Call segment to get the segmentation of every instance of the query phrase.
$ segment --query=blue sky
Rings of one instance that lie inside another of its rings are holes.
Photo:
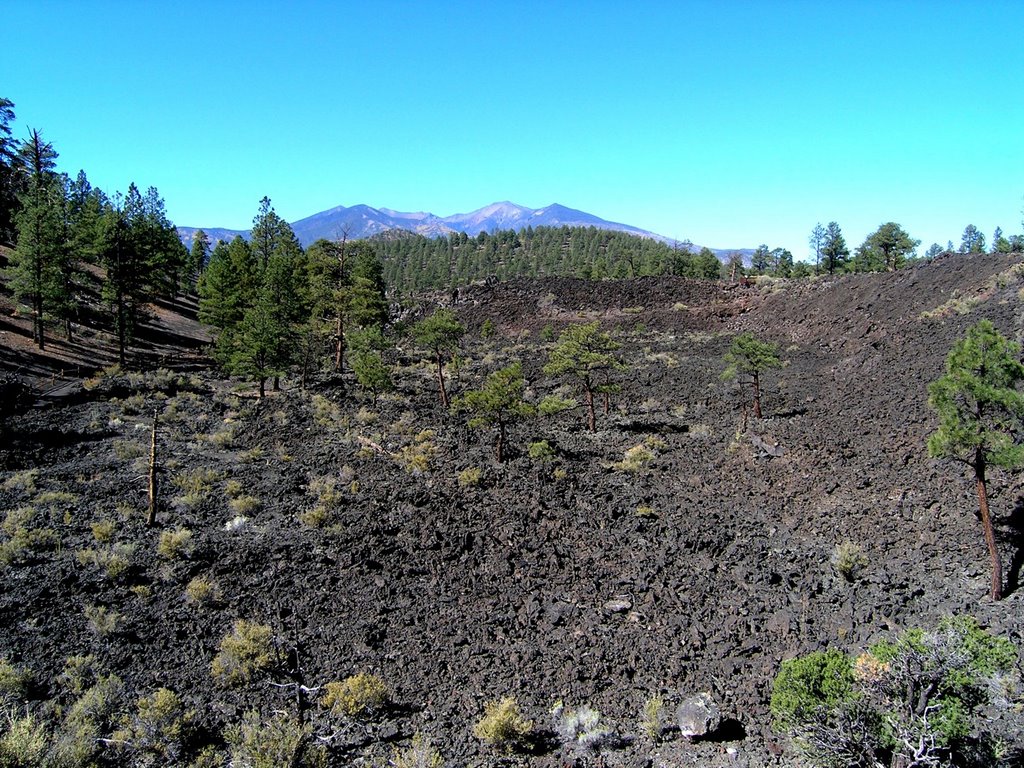
[[[837,220],[852,247],[884,221],[895,220],[923,243],[955,241],[970,222],[990,237],[997,224],[1008,234],[1021,233],[1024,204],[1024,59],[1017,39],[1024,24],[1023,2],[603,2],[334,2],[246,3],[178,0],[174,3],[7,0],[5,48],[0,67],[0,94],[16,102],[16,136],[38,127],[59,152],[63,171],[86,170],[92,182],[110,192],[134,182],[158,187],[177,225],[248,227],[264,194],[289,221],[338,205],[364,204],[449,215],[505,199],[535,208],[556,202],[673,237],[717,247],[784,246],[803,258],[814,223]]]

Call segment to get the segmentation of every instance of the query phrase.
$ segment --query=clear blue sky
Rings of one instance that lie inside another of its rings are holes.
[[[785,246],[802,258],[814,223],[838,220],[852,248],[883,221],[896,220],[925,246],[959,240],[965,224],[1020,234],[1024,196],[1024,56],[1020,51],[1024,2],[850,2],[467,2],[116,2],[9,0],[4,5],[4,50],[0,66],[0,94],[16,102],[16,135],[37,127],[59,152],[61,168],[73,174],[83,167],[97,187],[124,190],[130,181],[159,188],[177,225],[248,227],[264,194],[289,221],[338,205],[359,204],[453,215],[506,199],[535,208],[554,202],[711,247]]]

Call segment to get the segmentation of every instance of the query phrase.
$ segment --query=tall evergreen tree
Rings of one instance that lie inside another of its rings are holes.
[[[409,331],[414,340],[420,345],[430,351],[435,361],[441,404],[446,409],[450,407],[444,376],[444,366],[452,359],[465,332],[465,328],[457,319],[450,309],[439,309],[431,315],[412,326]]]
[[[1020,391],[1024,378],[1024,365],[1020,363],[1021,346],[1003,337],[988,320],[983,320],[968,330],[965,337],[954,345],[947,358],[945,374],[929,386],[929,403],[939,416],[939,427],[927,441],[930,456],[955,459],[970,468],[975,483],[979,509],[991,563],[991,598],[998,601],[1002,595],[1002,565],[988,502],[987,469],[992,466],[1012,470],[1024,467],[1024,447],[1017,442],[1024,425],[1024,394]]]
[[[596,320],[590,323],[571,325],[561,333],[543,369],[545,374],[551,376],[567,375],[576,380],[584,393],[587,410],[587,424],[590,432],[596,432],[596,421],[594,403],[594,396],[612,385],[607,376],[613,372],[625,370],[626,366],[616,353],[621,346],[608,333],[600,331],[600,323]]]
[[[821,254],[824,259],[825,268],[829,274],[833,274],[837,271],[841,271],[845,264],[850,252],[840,228],[836,221],[828,224],[821,247]]]
[[[826,239],[826,230],[819,221],[814,227],[809,238],[810,250],[814,257],[814,273],[818,274],[820,267],[820,263],[822,252]]]
[[[124,197],[118,196],[109,203],[104,213],[100,230],[100,255],[107,272],[102,295],[112,312],[118,341],[119,361],[123,366],[126,361],[126,350],[144,313],[145,304],[160,295],[171,296],[176,284],[175,279],[187,253],[173,226],[166,218],[162,200],[155,188],[150,188],[144,197],[133,182]]]
[[[199,320],[219,331],[214,348],[214,356],[223,364],[228,364],[232,355],[235,333],[246,312],[255,302],[259,288],[258,266],[249,244],[240,235],[228,244],[219,242],[212,252],[207,267],[199,278],[197,289],[199,296]]]
[[[893,271],[901,267],[913,256],[920,241],[913,239],[896,222],[888,222],[879,226],[877,230],[869,235],[858,249],[854,266],[857,271]]]
[[[984,253],[985,249],[985,237],[981,231],[973,224],[968,224],[963,233],[961,245],[959,249],[960,253]]]
[[[194,233],[190,251],[188,268],[196,281],[205,268],[211,252],[211,245],[209,237],[205,231],[201,229]]]
[[[8,99],[0,97],[0,243],[14,244],[16,240],[15,214],[19,207],[18,196],[23,189],[18,154],[18,143],[13,139],[11,125],[15,118],[14,103]]]
[[[60,269],[64,232],[62,226],[62,210],[64,206],[64,187],[54,170],[57,154],[50,143],[44,141],[38,131],[33,130],[22,144],[19,152],[20,160],[27,173],[27,188],[20,198],[21,208],[16,217],[18,234],[17,243],[10,270],[12,287],[17,298],[31,306],[33,321],[33,339],[40,350],[45,347],[45,318],[52,310],[54,305],[62,303],[63,286]]]

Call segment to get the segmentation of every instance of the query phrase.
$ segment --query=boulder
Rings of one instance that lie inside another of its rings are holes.
[[[683,700],[676,710],[676,721],[681,735],[688,739],[702,738],[712,734],[719,726],[721,722],[721,713],[711,694],[707,692],[702,692]]]

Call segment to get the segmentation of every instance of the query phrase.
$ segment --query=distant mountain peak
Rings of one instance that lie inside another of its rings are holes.
[[[483,231],[490,233],[498,230],[545,226],[580,226],[624,232],[669,242],[669,238],[628,225],[605,220],[597,216],[556,203],[535,209],[506,200],[495,202],[473,211],[442,217],[426,211],[403,212],[384,207],[376,208],[362,203],[348,207],[339,205],[293,222],[292,227],[304,247],[321,238],[334,240],[346,233],[349,239],[360,239],[400,230],[431,237],[461,232],[474,236]],[[246,236],[247,232],[214,228],[205,228],[211,239],[230,239],[237,235]],[[184,242],[189,245],[197,227],[179,227],[179,232]]]

